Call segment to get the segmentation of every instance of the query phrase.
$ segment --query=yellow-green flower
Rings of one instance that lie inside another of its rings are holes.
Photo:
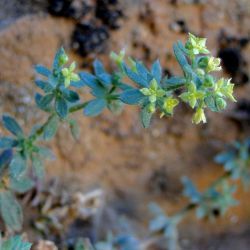
[[[231,100],[231,101],[236,102],[236,100],[233,95],[233,91],[234,85],[235,84],[231,83],[231,79],[225,80],[224,78],[220,78],[215,85],[215,92],[219,95],[223,96]]]
[[[197,37],[190,33],[189,32],[189,37],[187,42],[185,46],[188,51],[189,51],[191,55],[205,54],[209,54],[210,53],[208,49],[206,47],[206,38],[201,38]]]
[[[204,93],[204,92],[197,90],[196,85],[192,82],[191,82],[188,87],[188,91],[183,93],[179,96],[184,102],[189,103],[189,104],[193,109],[196,106],[197,102],[199,99],[203,99],[205,94]]]
[[[164,101],[163,106],[164,111],[167,113],[172,115],[173,113],[174,108],[179,104],[179,103],[178,99],[174,98],[171,96],[167,97]]]
[[[208,62],[206,70],[208,73],[214,71],[219,71],[223,68],[220,66],[221,60],[220,58],[210,57],[208,60]]]
[[[121,66],[124,60],[125,54],[125,49],[122,49],[119,53],[119,54],[116,53],[112,51],[110,54],[110,58],[119,66]]]
[[[155,103],[157,99],[158,98],[163,97],[165,95],[165,91],[159,87],[157,81],[154,79],[153,79],[150,84],[149,88],[144,88],[140,89],[141,93],[146,96],[148,96],[150,103]]]
[[[78,81],[80,80],[79,76],[75,73],[74,72],[74,71],[76,67],[76,66],[75,62],[71,62],[73,63],[68,67],[70,68],[63,68],[62,70],[62,74],[64,77],[64,81],[65,87],[68,87],[69,86],[71,81]]]
[[[206,123],[206,117],[204,111],[204,109],[199,107],[198,109],[197,107],[197,109],[194,115],[193,114],[192,122],[196,124],[199,124],[201,122]]]

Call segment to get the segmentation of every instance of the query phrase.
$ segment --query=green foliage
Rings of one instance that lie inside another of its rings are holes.
[[[237,141],[228,147],[226,151],[220,154],[215,157],[215,161],[220,164],[224,164],[224,168],[230,175],[230,176],[233,180],[237,180],[240,179],[246,187],[248,187],[250,183],[250,139],[248,138],[241,142]]]
[[[14,230],[18,231],[21,230],[22,226],[23,219],[21,206],[20,206],[15,197],[10,191],[3,191],[1,192],[0,193],[0,213],[7,227]]]
[[[203,192],[199,192],[191,181],[186,177],[183,178],[184,190],[184,195],[188,197],[191,203],[195,205],[196,209],[196,214],[197,218],[202,218],[206,217],[213,218],[224,214],[230,206],[233,206],[238,204],[236,200],[233,198],[233,194],[236,190],[236,185],[230,185],[227,180],[219,181],[212,185],[206,190]]]
[[[85,72],[75,73],[76,66],[74,62],[68,65],[68,57],[62,47],[57,51],[51,69],[39,64],[34,68],[40,77],[34,81],[40,92],[35,94],[35,102],[38,108],[49,115],[45,123],[34,126],[29,133],[26,133],[14,118],[4,113],[2,119],[2,124],[11,135],[0,137],[0,178],[0,206],[1,216],[10,230],[17,231],[21,229],[22,219],[21,208],[14,196],[14,192],[25,192],[34,186],[34,180],[44,178],[44,160],[51,156],[49,149],[41,146],[42,141],[48,141],[55,137],[61,123],[67,123],[75,140],[79,135],[79,129],[76,121],[72,119],[71,114],[82,109],[84,115],[92,117],[100,114],[103,110],[107,109],[115,113],[119,113],[125,104],[132,105],[137,105],[140,109],[141,122],[144,127],[149,127],[152,117],[159,112],[160,117],[173,115],[176,107],[182,101],[188,104],[195,112],[193,118],[194,123],[206,122],[204,110],[207,108],[215,112],[219,112],[225,108],[227,99],[234,101],[233,92],[233,85],[229,80],[221,79],[217,80],[209,73],[220,70],[220,60],[203,54],[209,54],[205,44],[207,39],[194,37],[191,33],[186,44],[178,42],[174,45],[174,53],[184,75],[169,77],[163,75],[159,60],[157,60],[148,68],[140,61],[125,56],[124,50],[119,54],[111,53],[111,57],[119,68],[110,74],[106,71],[103,65],[98,59],[93,62],[93,73]],[[112,239],[106,249],[112,249],[114,243],[121,250],[131,250],[136,249],[137,241],[129,236]],[[224,204],[229,203],[229,198],[223,196],[216,188],[217,196],[208,192],[209,200],[213,195],[215,205],[223,210]],[[77,90],[79,88],[88,88],[92,97],[88,100],[82,102]],[[174,225],[179,220],[166,217],[166,224],[164,230],[168,236],[175,230],[170,230],[168,224]],[[197,198],[199,194],[202,198],[196,201],[196,205],[201,207],[205,200],[205,196],[197,192]],[[224,198],[225,202],[217,206],[218,199]],[[180,90],[181,94],[177,97],[174,90]],[[210,213],[210,204],[205,215]],[[232,190],[226,191],[232,194]],[[98,244],[94,247],[98,249]],[[103,250],[105,245],[101,245]]]
[[[14,236],[4,241],[1,240],[1,236],[0,239],[0,249],[3,250],[30,250],[32,244],[31,244],[27,242],[22,241],[22,240],[21,236]]]
[[[171,250],[175,250],[178,249],[178,242],[177,244],[178,233],[177,226],[180,221],[182,217],[181,215],[177,214],[173,216],[169,217],[162,211],[160,207],[158,207],[155,203],[151,203],[149,207],[151,211],[155,218],[151,221],[149,226],[150,232],[155,233],[162,234],[167,241],[166,243],[167,245],[167,249]]]

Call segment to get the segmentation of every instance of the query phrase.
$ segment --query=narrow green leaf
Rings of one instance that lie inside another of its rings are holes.
[[[162,70],[159,60],[156,60],[153,64],[151,70],[151,72],[154,77],[158,83],[160,83],[162,76]]]
[[[32,167],[34,175],[39,179],[45,178],[44,177],[44,172],[45,174],[43,163],[41,159],[38,155],[32,155],[31,159],[32,161]]]
[[[23,221],[23,218],[22,209],[20,205],[15,198],[13,194],[9,191],[4,191],[0,192],[0,209],[1,215],[7,227],[8,228],[12,230],[17,231],[21,230]]]
[[[100,82],[104,87],[108,87],[110,86],[112,82],[112,78],[111,75],[107,74],[108,73],[105,73],[98,75],[98,79]]]
[[[57,113],[60,116],[58,117],[65,118],[67,116],[68,112],[68,107],[67,103],[65,99],[59,96],[58,96],[55,101],[55,109]]]
[[[57,131],[59,124],[59,118],[55,115],[51,117],[48,121],[48,122],[45,127],[44,130],[43,136],[44,140],[49,140],[54,137]]]
[[[38,150],[37,153],[41,156],[39,157],[50,159],[48,160],[52,160],[55,159],[55,155],[53,153],[50,149],[46,147],[40,146],[39,148],[38,146]]]
[[[6,129],[16,136],[18,137],[22,137],[23,136],[23,132],[22,129],[15,119],[12,117],[7,115],[3,115],[2,117],[3,125]]]
[[[51,102],[52,102],[54,98],[54,94],[52,93],[48,94],[44,96],[41,96],[41,98],[39,98],[38,103],[37,102],[39,108],[43,109],[41,110],[46,110]]]
[[[25,172],[27,165],[26,161],[20,153],[15,153],[12,160],[10,163],[9,168],[10,175],[14,178],[18,178]]]
[[[142,62],[138,61],[136,61],[136,69],[138,73],[143,79],[147,79],[147,75],[150,73],[147,68],[146,68]]]
[[[10,189],[18,193],[24,193],[28,191],[29,190],[34,187],[34,181],[28,177],[24,176],[21,176],[21,177],[17,179],[15,178],[11,178],[10,181]]]
[[[95,59],[94,63],[93,63],[95,75],[99,76],[103,74],[104,73],[106,73],[102,63],[100,60],[96,59]]]
[[[50,70],[42,65],[36,65],[35,68],[36,72],[46,77],[49,77],[51,73]]]
[[[35,80],[35,82],[36,86],[43,90],[45,93],[48,93],[53,91],[54,87],[50,85],[51,84],[45,81],[39,80]]]
[[[148,112],[148,111],[147,107],[145,107],[141,110],[140,115],[142,124],[144,128],[148,128],[150,124],[152,116],[152,113]]]
[[[62,93],[64,98],[68,101],[72,103],[79,101],[80,98],[77,92],[67,89],[63,89]]]
[[[120,100],[125,103],[128,104],[132,105],[136,104],[140,104],[139,103],[142,99],[142,98],[146,97],[141,93],[141,91],[137,89],[130,89],[125,91],[120,94]]]
[[[79,75],[83,82],[89,87],[93,89],[97,86],[99,85],[96,77],[89,73],[85,72],[81,72],[80,74],[79,72]]]
[[[129,78],[140,86],[143,87],[148,87],[149,85],[147,81],[136,73],[131,70],[126,64],[123,64],[123,68],[126,74]]]
[[[0,148],[4,149],[5,148],[11,148],[17,146],[18,142],[18,141],[10,137],[1,137],[0,140]]]
[[[95,99],[93,100],[92,100],[88,103],[84,109],[84,115],[89,116],[96,116],[100,114],[107,105],[107,103],[105,99]]]
[[[179,48],[178,44],[174,44],[173,48],[175,56],[179,64],[184,71],[184,66],[188,65],[188,62],[186,57],[183,51]]]
[[[82,80],[78,81],[77,82],[75,81],[71,81],[71,84],[70,85],[76,88],[80,88],[86,85],[85,84]]]

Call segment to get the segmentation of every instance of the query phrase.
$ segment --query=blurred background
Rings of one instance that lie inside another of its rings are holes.
[[[47,163],[47,175],[45,183],[40,183],[38,188],[20,197],[25,211],[25,224],[24,231],[32,242],[44,239],[52,241],[61,249],[72,247],[79,237],[89,237],[94,240],[102,239],[110,231],[122,232],[126,231],[133,232],[138,236],[145,237],[150,214],[147,207],[150,202],[157,202],[168,214],[175,213],[186,201],[182,195],[181,176],[185,175],[191,178],[202,190],[222,172],[222,167],[214,163],[213,159],[216,154],[224,149],[225,145],[236,139],[243,139],[249,136],[250,112],[250,88],[249,84],[250,62],[250,0],[95,0],[0,0],[0,113],[8,112],[17,117],[20,123],[28,127],[46,117],[35,108],[33,97],[36,89],[34,84],[35,74],[33,68],[36,63],[51,66],[54,54],[59,47],[63,45],[71,60],[76,61],[80,70],[91,70],[91,64],[95,58],[101,59],[107,68],[111,70],[109,55],[111,51],[119,52],[124,47],[128,55],[142,60],[149,65],[158,57],[161,62],[165,73],[170,76],[181,72],[174,58],[172,50],[173,43],[179,40],[185,41],[189,32],[199,36],[208,38],[208,47],[213,55],[221,58],[224,70],[221,74],[232,79],[235,84],[235,95],[238,102],[229,105],[223,114],[208,113],[208,124],[196,126],[191,123],[192,111],[184,105],[179,105],[173,118],[154,119],[150,129],[143,129],[139,121],[138,110],[132,107],[127,107],[118,118],[106,110],[100,117],[89,119],[79,114],[75,115],[81,125],[80,141],[74,141],[66,128],[62,127],[51,145],[57,159]],[[179,226],[181,248],[188,250],[248,250],[250,245],[250,209],[249,192],[239,189],[236,195],[240,204],[229,211],[226,216],[215,221],[199,221],[191,215]],[[81,90],[82,97],[88,97],[87,90]],[[39,250],[56,249],[57,248],[43,248],[41,244]]]

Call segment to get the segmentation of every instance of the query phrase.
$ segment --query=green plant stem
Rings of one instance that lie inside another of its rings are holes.
[[[88,101],[84,102],[83,103],[77,104],[73,106],[69,109],[69,113],[72,113],[80,110],[84,108],[85,106],[86,108],[86,105],[90,102]]]
[[[43,134],[45,128],[49,121],[55,114],[54,113],[52,114],[48,117],[46,121],[36,132],[30,139],[33,141],[34,141],[40,136]],[[89,102],[89,101],[85,102],[82,103],[78,104],[77,104],[73,106],[69,109],[69,113],[73,113],[78,111],[84,108]]]
[[[47,119],[45,123],[38,129],[34,135],[32,135],[30,139],[32,140],[30,141],[35,141],[37,138],[43,134],[45,128],[49,121],[54,115],[55,114],[51,114]]]

